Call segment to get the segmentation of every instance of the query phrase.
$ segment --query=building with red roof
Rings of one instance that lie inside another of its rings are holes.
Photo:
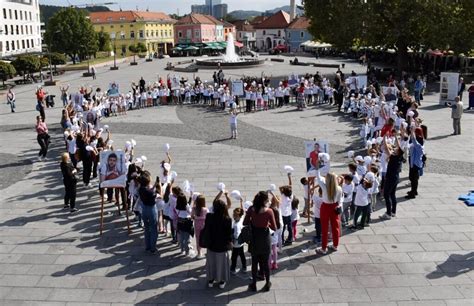
[[[258,23],[253,25],[256,31],[256,47],[261,51],[269,51],[277,46],[282,45],[286,45],[286,36],[285,29],[289,26],[290,22],[290,15],[281,10],[262,21]]]

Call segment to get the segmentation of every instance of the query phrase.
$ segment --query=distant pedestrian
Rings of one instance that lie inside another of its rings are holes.
[[[230,122],[231,137],[229,138],[233,139],[237,139],[238,132],[237,131],[237,118],[238,114],[235,108],[230,113],[229,124]]]
[[[36,117],[37,121],[36,126],[37,137],[37,141],[40,146],[40,150],[38,154],[38,160],[45,160],[48,150],[50,140],[50,137],[48,133],[48,129],[46,124],[41,116]]]
[[[16,98],[15,93],[10,89],[9,88],[7,95],[7,104],[10,106],[12,114],[14,111],[15,113],[16,104],[15,106]]]
[[[455,104],[449,104],[451,107],[451,116],[453,123],[453,134],[451,135],[460,135],[461,133],[461,119],[463,112],[463,104],[461,101],[459,96],[458,95],[455,99]]]
[[[96,78],[96,69],[93,65],[91,68],[91,72],[93,80],[97,79]]]
[[[45,110],[44,112],[45,104],[45,99],[46,93],[43,89],[42,86],[38,86],[38,87],[35,93],[36,95],[37,102],[36,109],[40,114],[40,116],[43,122],[45,121]]]
[[[460,99],[461,102],[462,100],[463,92],[465,91],[466,87],[465,82],[464,84],[464,79],[461,77],[459,81],[458,88],[458,95]]]

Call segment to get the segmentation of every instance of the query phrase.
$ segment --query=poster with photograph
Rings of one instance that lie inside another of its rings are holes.
[[[450,103],[454,102],[455,98],[458,94],[459,73],[446,72],[442,72],[440,80],[440,96],[439,105],[445,105],[446,103]]]
[[[113,82],[109,84],[109,89],[108,87],[107,95],[111,97],[115,97],[119,96],[119,87],[118,83],[114,82]]]
[[[100,153],[100,188],[124,188],[126,185],[126,176],[127,172],[126,163],[125,152],[121,151],[104,151]]]
[[[368,80],[367,75],[360,75],[362,76],[357,76],[358,80],[358,85],[359,89],[362,89],[368,86]]]
[[[171,78],[171,89],[174,90],[179,89],[180,87],[180,80],[178,76],[174,75]]]
[[[237,96],[243,96],[244,94],[243,81],[241,80],[233,80],[232,83],[232,95]]]
[[[385,102],[389,103],[392,102],[396,103],[397,99],[398,92],[398,88],[393,86],[390,87],[384,86],[383,85],[382,90],[385,98]]]
[[[298,85],[298,79],[299,81],[298,75],[294,74],[291,74],[288,79],[288,85],[291,86]]]
[[[305,141],[304,144],[305,148],[306,166],[307,172],[311,172],[317,170],[322,166],[319,160],[318,155],[320,153],[328,153],[329,155],[329,145],[327,141],[323,140],[316,140],[314,141]]]

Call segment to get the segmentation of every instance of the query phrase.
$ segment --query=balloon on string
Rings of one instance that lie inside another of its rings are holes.
[[[136,146],[137,143],[136,142],[134,139],[131,139],[132,148]]]
[[[217,184],[217,189],[222,192],[225,190],[225,184],[221,182]]]
[[[107,143],[108,146],[110,146],[115,142],[112,140],[108,140]]]
[[[285,165],[284,168],[285,171],[289,174],[291,174],[294,170],[294,168],[293,167],[289,165]]]
[[[244,211],[247,211],[252,205],[253,207],[253,203],[250,201],[245,201],[243,204]]]
[[[108,125],[104,125],[104,128],[107,132],[109,128],[109,126]]]
[[[170,171],[171,167],[172,166],[168,163],[164,163],[163,166],[163,167],[166,171]]]
[[[242,198],[241,194],[239,190],[233,190],[231,193],[231,195],[234,199],[239,200],[243,199]]]
[[[270,191],[275,192],[277,189],[276,185],[274,184],[270,184],[269,189]]]
[[[143,155],[141,157],[142,161],[147,161],[147,157]]]
[[[322,161],[326,163],[330,161],[330,155],[327,153],[319,153],[318,156],[318,158],[322,160]]]
[[[353,158],[355,153],[353,150],[351,150],[347,152],[348,159],[349,158]]]
[[[170,149],[170,147],[169,143],[165,143],[163,147],[165,153],[168,153]]]

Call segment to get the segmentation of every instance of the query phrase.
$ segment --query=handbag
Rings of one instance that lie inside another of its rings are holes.
[[[245,243],[250,244],[252,237],[252,227],[251,225],[247,225],[242,228],[241,232],[238,237],[238,243],[241,244]]]
[[[192,219],[188,218],[179,218],[178,220],[177,227],[178,231],[181,231],[189,233],[192,236],[194,236],[194,230],[193,223]]]

